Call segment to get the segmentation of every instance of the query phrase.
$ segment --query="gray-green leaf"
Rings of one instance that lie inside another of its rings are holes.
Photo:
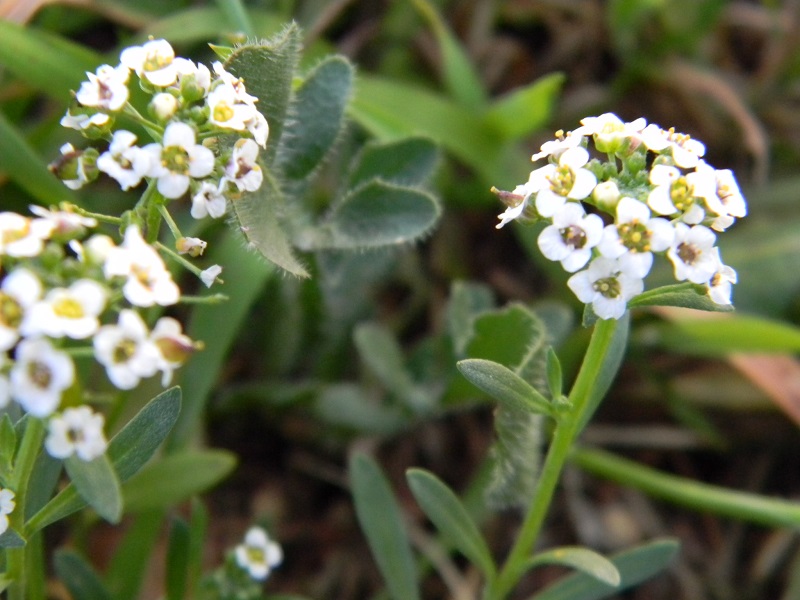
[[[67,458],[64,463],[68,474],[78,493],[101,517],[112,523],[118,523],[122,515],[123,504],[119,480],[107,455],[104,454],[90,461],[85,461],[74,455]]]
[[[473,563],[480,568],[486,578],[491,579],[495,574],[495,566],[488,547],[476,524],[462,503],[452,490],[431,473],[420,469],[410,469],[407,473],[408,483],[415,498],[425,513],[440,532],[449,539],[456,548]]]
[[[511,409],[552,416],[553,412],[550,402],[539,392],[515,373],[503,365],[488,360],[478,359],[465,359],[457,363],[458,369],[468,380],[491,396],[500,403]]]
[[[601,555],[587,548],[575,546],[557,548],[537,554],[528,563],[530,568],[541,565],[556,564],[574,568],[610,586],[618,587],[621,582],[621,575],[613,562]]]
[[[419,600],[418,579],[413,556],[406,533],[402,514],[388,481],[374,460],[363,454],[358,454],[351,459],[349,469],[353,494],[357,517],[393,600]]]
[[[410,137],[390,142],[367,144],[351,166],[349,177],[349,187],[354,188],[362,184],[375,179],[404,186],[423,186],[432,174],[438,161],[439,153],[436,145],[431,139],[423,137]]]
[[[57,575],[64,584],[73,598],[80,600],[111,600],[112,597],[93,568],[78,554],[70,550],[59,550],[54,557],[54,564]]]
[[[631,299],[628,304],[629,308],[648,306],[670,306],[690,308],[698,310],[717,312],[729,312],[734,310],[732,305],[721,305],[714,302],[707,294],[707,287],[686,282],[656,288],[644,292]]]

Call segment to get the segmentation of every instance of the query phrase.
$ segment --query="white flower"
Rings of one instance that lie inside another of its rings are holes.
[[[747,205],[734,176],[730,170],[715,170],[716,191],[723,208],[718,217],[713,220],[711,227],[718,231],[723,231],[733,223],[736,218],[740,218],[746,216],[747,212]]]
[[[714,249],[717,264],[716,269],[708,283],[709,289],[708,293],[710,297],[716,304],[725,305],[731,305],[731,301],[732,285],[737,283],[737,274],[735,270],[728,266],[722,263],[719,253],[719,249],[715,247]]]
[[[692,139],[689,135],[676,132],[673,127],[669,130],[663,130],[655,124],[649,124],[637,136],[648,149],[657,153],[661,153],[667,150],[672,157],[673,162],[679,167],[689,169],[696,167],[699,161],[705,154],[705,146],[697,140]]]
[[[713,179],[713,172],[709,180],[709,173],[695,172],[684,175],[675,167],[667,165],[654,165],[650,172],[650,182],[655,186],[647,197],[647,204],[657,213],[661,215],[674,215],[678,212],[680,220],[691,225],[695,225],[701,222],[705,216],[705,211],[697,200],[711,196],[716,197],[716,186]]]
[[[126,130],[117,130],[114,134],[108,150],[100,155],[97,160],[97,168],[115,179],[124,191],[136,186],[152,167],[152,157],[150,153],[141,148],[134,145],[137,139],[136,135]]]
[[[12,513],[15,508],[15,502],[14,500],[15,496],[14,492],[8,489],[0,488],[0,536],[9,528],[9,522],[8,515]]]
[[[672,244],[674,237],[674,228],[670,222],[661,218],[652,218],[649,208],[641,202],[629,197],[623,197],[617,204],[615,223],[605,227],[602,239],[598,246],[600,253],[607,258],[618,258],[627,253],[633,275],[644,278],[650,270],[653,260],[652,252],[666,251]]]
[[[48,424],[48,435],[44,443],[47,452],[53,457],[59,459],[64,459],[75,454],[83,461],[91,461],[105,453],[107,446],[107,442],[103,432],[104,418],[102,414],[94,413],[90,407],[86,406],[65,409],[61,415],[53,415]]]
[[[626,254],[619,259],[611,259],[603,257],[598,257],[590,263],[588,268],[570,277],[567,283],[570,288],[582,302],[592,305],[592,309],[597,316],[603,319],[618,319],[625,313],[628,300],[642,292],[644,288],[643,280],[639,277],[632,273],[628,259],[630,255]]]
[[[589,155],[584,147],[574,147],[566,150],[559,156],[558,165],[549,164],[531,173],[529,181],[532,190],[536,191],[535,205],[538,213],[544,217],[552,217],[559,208],[564,205],[567,199],[582,200],[591,194],[597,182],[595,175],[590,171],[584,168],[589,159]]]
[[[207,242],[199,238],[193,237],[181,237],[176,242],[176,249],[179,254],[188,254],[193,257],[198,257],[203,254],[207,246]]]
[[[90,237],[80,245],[80,252],[76,251],[81,262],[87,262],[93,264],[104,264],[110,252],[116,245],[111,237],[104,234],[95,234]]]
[[[44,335],[56,338],[65,336],[75,339],[86,339],[96,332],[100,325],[98,317],[105,307],[107,298],[107,289],[92,279],[79,279],[66,288],[54,288],[47,293],[44,299],[36,303],[27,311],[20,328],[22,335],[29,337]]]
[[[225,168],[225,179],[235,184],[240,191],[254,191],[260,188],[263,180],[263,173],[257,161],[259,151],[258,146],[253,140],[247,139],[240,139],[235,143],[232,155],[228,163]]]
[[[54,226],[50,221],[43,219],[31,219],[14,212],[1,212],[0,217],[0,256],[5,255],[16,257],[31,257],[38,256],[44,248],[44,240],[48,239],[53,232]]]
[[[198,190],[192,197],[191,216],[196,219],[201,219],[207,216],[214,218],[219,218],[225,214],[227,205],[227,200],[222,190],[227,182],[223,179],[218,186],[209,181],[203,181]]]
[[[138,313],[130,309],[124,309],[120,311],[117,325],[103,325],[93,339],[95,357],[106,369],[107,374],[113,385],[120,389],[126,390],[134,388],[142,378],[150,377],[156,373],[161,359],[158,348],[150,341],[148,329]]]
[[[626,124],[613,113],[606,113],[599,116],[581,119],[582,126],[575,133],[594,136],[595,145],[598,151],[606,153],[613,153],[621,149],[625,143],[641,132],[645,128],[646,122],[643,117]]]
[[[94,74],[87,72],[89,82],[83,82],[76,94],[77,101],[83,106],[115,112],[120,110],[128,101],[129,93],[127,85],[129,74],[128,69],[122,66],[114,67],[107,65],[101,65]]]
[[[577,132],[567,132],[565,136],[563,131],[559,130],[556,134],[556,139],[548,141],[542,144],[540,148],[541,151],[533,155],[531,160],[535,162],[543,158],[552,156],[557,160],[563,152],[571,148],[580,146],[584,140],[584,136]]]
[[[50,169],[69,189],[76,190],[81,188],[90,180],[87,170],[87,165],[84,152],[78,150],[70,143],[65,143],[60,147],[61,159],[50,165]]]
[[[165,87],[175,83],[178,74],[178,70],[175,64],[175,55],[172,47],[166,40],[161,39],[157,40],[150,40],[143,45],[126,48],[120,55],[120,62],[126,67],[135,71],[139,77],[143,78],[153,85],[160,87]]]
[[[16,268],[5,277],[0,285],[0,353],[11,349],[18,342],[20,335],[20,328],[27,310],[40,299],[43,292],[41,283],[34,273],[24,268]]]
[[[492,187],[492,191],[497,194],[507,205],[506,210],[498,216],[501,222],[496,225],[496,229],[500,229],[508,223],[522,216],[529,203],[531,194],[535,192],[529,182],[518,186],[511,192],[500,191]]]
[[[211,73],[207,66],[201,63],[195,63],[188,59],[177,57],[173,63],[178,73],[178,80],[181,90],[181,95],[191,101],[199,100],[207,95],[209,91],[211,83]]]
[[[70,357],[65,353],[55,349],[50,342],[43,338],[23,339],[16,348],[15,361],[10,373],[11,395],[27,412],[36,417],[47,417],[58,407],[63,391],[71,386],[74,380],[74,366]]]
[[[247,93],[243,79],[236,77],[227,71],[219,61],[212,63],[212,67],[218,78],[225,85],[232,87],[236,94],[238,101],[249,104],[253,104],[257,102],[258,98]]]
[[[132,225],[126,229],[123,242],[120,246],[109,249],[104,265],[104,276],[109,279],[115,276],[128,277],[123,289],[123,294],[130,303],[136,306],[145,307],[157,304],[164,306],[176,303],[180,297],[180,290],[174,282],[158,252],[143,239],[137,226]]]
[[[79,131],[83,131],[93,127],[102,128],[107,125],[110,119],[109,115],[102,113],[87,114],[81,113],[74,115],[68,111],[60,121],[60,124],[65,127],[74,129]],[[62,153],[63,155],[63,146]]]
[[[207,98],[207,104],[209,108],[209,121],[219,127],[240,131],[246,130],[246,122],[254,118],[257,111],[253,104],[240,101],[234,88],[230,85],[224,84],[215,87],[209,94]]]
[[[673,262],[675,278],[679,281],[687,280],[697,284],[707,284],[717,271],[719,261],[717,253],[713,247],[717,236],[708,228],[701,225],[690,227],[683,223],[675,223],[675,241],[667,253],[668,257]]]
[[[538,245],[543,255],[550,260],[559,261],[567,272],[574,272],[584,267],[591,257],[592,250],[600,241],[603,231],[603,220],[597,215],[593,214],[587,215],[580,204],[569,202],[556,212],[553,218],[553,224],[545,228],[538,237]]]
[[[170,317],[163,317],[158,320],[149,338],[159,351],[158,369],[162,372],[162,386],[166,387],[171,382],[174,370],[182,365],[194,351],[196,347],[195,343],[187,336],[183,334],[180,322]]]
[[[267,120],[260,112],[256,110],[252,118],[245,122],[245,126],[252,136],[257,144],[263,148],[266,148],[267,141],[269,133],[269,126]]]
[[[251,578],[258,580],[265,580],[272,569],[282,563],[283,555],[281,547],[276,543],[270,540],[266,532],[261,527],[252,527],[247,531],[243,544],[238,545],[235,549],[235,556],[237,564],[243,569],[247,571]]]
[[[218,265],[213,265],[200,273],[200,278],[203,283],[209,288],[214,284],[217,278],[222,272],[222,267]]]
[[[29,209],[32,213],[41,218],[53,224],[53,235],[72,236],[82,234],[86,228],[93,228],[97,226],[97,220],[93,218],[80,215],[72,211],[68,204],[65,210],[53,210],[37,205],[30,205]]]
[[[148,175],[158,179],[157,187],[159,192],[166,198],[172,199],[179,198],[189,189],[190,178],[201,178],[210,174],[214,167],[214,156],[212,151],[200,144],[195,143],[196,138],[194,129],[186,123],[180,122],[172,122],[165,128],[162,144],[155,143],[146,145],[143,150],[149,152],[152,158],[151,170]]]

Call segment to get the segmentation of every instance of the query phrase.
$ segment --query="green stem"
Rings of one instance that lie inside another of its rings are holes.
[[[27,489],[36,459],[41,449],[45,431],[43,422],[39,419],[28,416],[23,436],[14,466],[14,471],[8,486],[15,494],[15,510],[9,515],[10,527],[24,535],[24,524],[26,508]],[[8,589],[8,600],[23,600],[27,597],[26,588],[26,577],[27,571],[25,563],[26,552],[24,547],[7,549],[6,560],[6,576],[13,582]]]
[[[95,220],[118,226],[122,223],[122,219],[120,218],[93,212],[86,210],[76,205],[70,205],[70,208],[76,213],[84,217],[97,219]]]
[[[602,369],[608,368],[609,358],[613,359],[613,352],[609,352],[614,346],[618,324],[617,320],[600,320],[596,324],[589,346],[569,397],[570,411],[558,420],[534,495],[514,545],[496,579],[490,583],[484,597],[488,600],[502,600],[511,592],[525,572],[526,568],[554,494],[564,466],[571,452],[575,440],[599,401],[594,392],[594,387]]]
[[[167,209],[165,205],[158,203],[158,209],[162,217],[166,223],[176,241],[182,238],[183,235],[171,215]]]
[[[129,103],[127,103],[124,108],[124,113],[133,120],[140,124],[152,134],[155,139],[160,139],[164,131],[164,127],[148,119],[139,113],[138,110]]]

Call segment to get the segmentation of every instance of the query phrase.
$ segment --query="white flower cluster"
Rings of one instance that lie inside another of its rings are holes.
[[[161,317],[150,331],[136,309],[176,304],[181,294],[158,252],[144,240],[137,226],[129,225],[119,246],[109,237],[98,233],[85,237],[98,225],[95,219],[78,215],[67,206],[58,211],[32,206],[33,218],[10,212],[0,212],[0,401],[1,410],[13,400],[32,417],[48,419],[49,435],[44,446],[53,457],[65,458],[74,454],[87,462],[104,453],[106,444],[103,432],[103,417],[85,406],[58,411],[65,392],[77,382],[73,355],[85,355],[87,349],[104,368],[113,385],[122,390],[133,389],[141,379],[162,372],[162,385],[168,385],[174,372],[198,345],[181,332],[180,324],[170,317]]]
[[[95,149],[77,150],[69,143],[61,148],[61,159],[50,167],[70,188],[77,189],[103,172],[117,181],[124,191],[134,187],[144,179],[154,181],[160,194],[166,199],[177,199],[190,192],[192,200],[191,214],[194,218],[221,217],[225,213],[228,199],[241,193],[258,190],[263,180],[263,173],[258,163],[259,147],[266,147],[269,131],[268,123],[256,107],[257,98],[247,93],[244,82],[226,71],[220,62],[213,63],[212,68],[175,55],[173,48],[166,40],[151,40],[143,45],[127,48],[121,53],[119,66],[102,65],[82,83],[67,114],[61,120],[62,125],[81,131],[86,137],[109,139],[108,149],[100,154]],[[160,134],[154,142],[139,146],[135,133],[121,129],[112,132],[116,115],[126,112],[144,124],[149,131]],[[154,121],[146,122],[129,103],[129,81],[132,72],[137,76],[141,87],[152,94],[149,111]],[[231,149],[219,154],[212,137],[232,132],[241,136]]]
[[[260,581],[266,579],[272,570],[282,562],[283,554],[280,545],[271,540],[264,529],[257,527],[251,527],[245,535],[244,542],[235,548],[234,554],[237,565],[248,573],[251,578]]]
[[[508,207],[499,217],[498,229],[514,219],[543,220],[549,223],[538,237],[538,246],[547,259],[560,262],[566,271],[573,273],[567,284],[581,301],[591,306],[598,318],[617,319],[625,313],[629,299],[641,293],[655,253],[664,253],[673,264],[675,279],[706,286],[711,300],[720,305],[730,305],[732,286],[738,278],[733,268],[722,264],[715,236],[747,213],[746,203],[731,171],[715,169],[704,161],[705,145],[687,135],[663,129],[640,118],[627,124],[611,113],[584,119],[580,127],[543,144],[533,161],[547,158],[549,163],[531,172],[528,181],[509,192],[495,191]],[[592,157],[588,148],[591,139],[598,156]],[[588,213],[585,204],[598,210]],[[598,211],[607,214],[605,221]]]

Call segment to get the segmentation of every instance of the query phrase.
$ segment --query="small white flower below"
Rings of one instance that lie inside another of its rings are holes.
[[[160,352],[150,339],[147,327],[139,315],[134,310],[124,309],[120,311],[117,325],[103,325],[93,339],[96,360],[103,365],[111,382],[119,389],[127,390],[136,387],[141,379],[149,377],[157,372],[161,358]]]
[[[602,319],[619,319],[625,313],[628,300],[641,293],[644,288],[643,279],[632,274],[627,254],[616,260],[603,257],[599,257],[592,261],[587,269],[570,277],[567,283],[570,288],[582,302],[592,305],[593,312]]]
[[[63,391],[72,385],[75,375],[73,362],[67,354],[56,349],[45,338],[23,339],[16,348],[14,365],[10,373],[11,395],[27,412],[36,417],[47,417],[55,411],[60,402]]]
[[[12,513],[15,508],[15,496],[14,492],[8,489],[0,488],[0,535],[6,532],[9,526],[9,520],[8,515]]]
[[[261,527],[252,527],[246,533],[244,543],[237,546],[234,551],[237,564],[249,574],[251,578],[261,581],[266,579],[271,571],[282,562],[283,556],[281,547],[276,543],[270,540],[266,532]]]

